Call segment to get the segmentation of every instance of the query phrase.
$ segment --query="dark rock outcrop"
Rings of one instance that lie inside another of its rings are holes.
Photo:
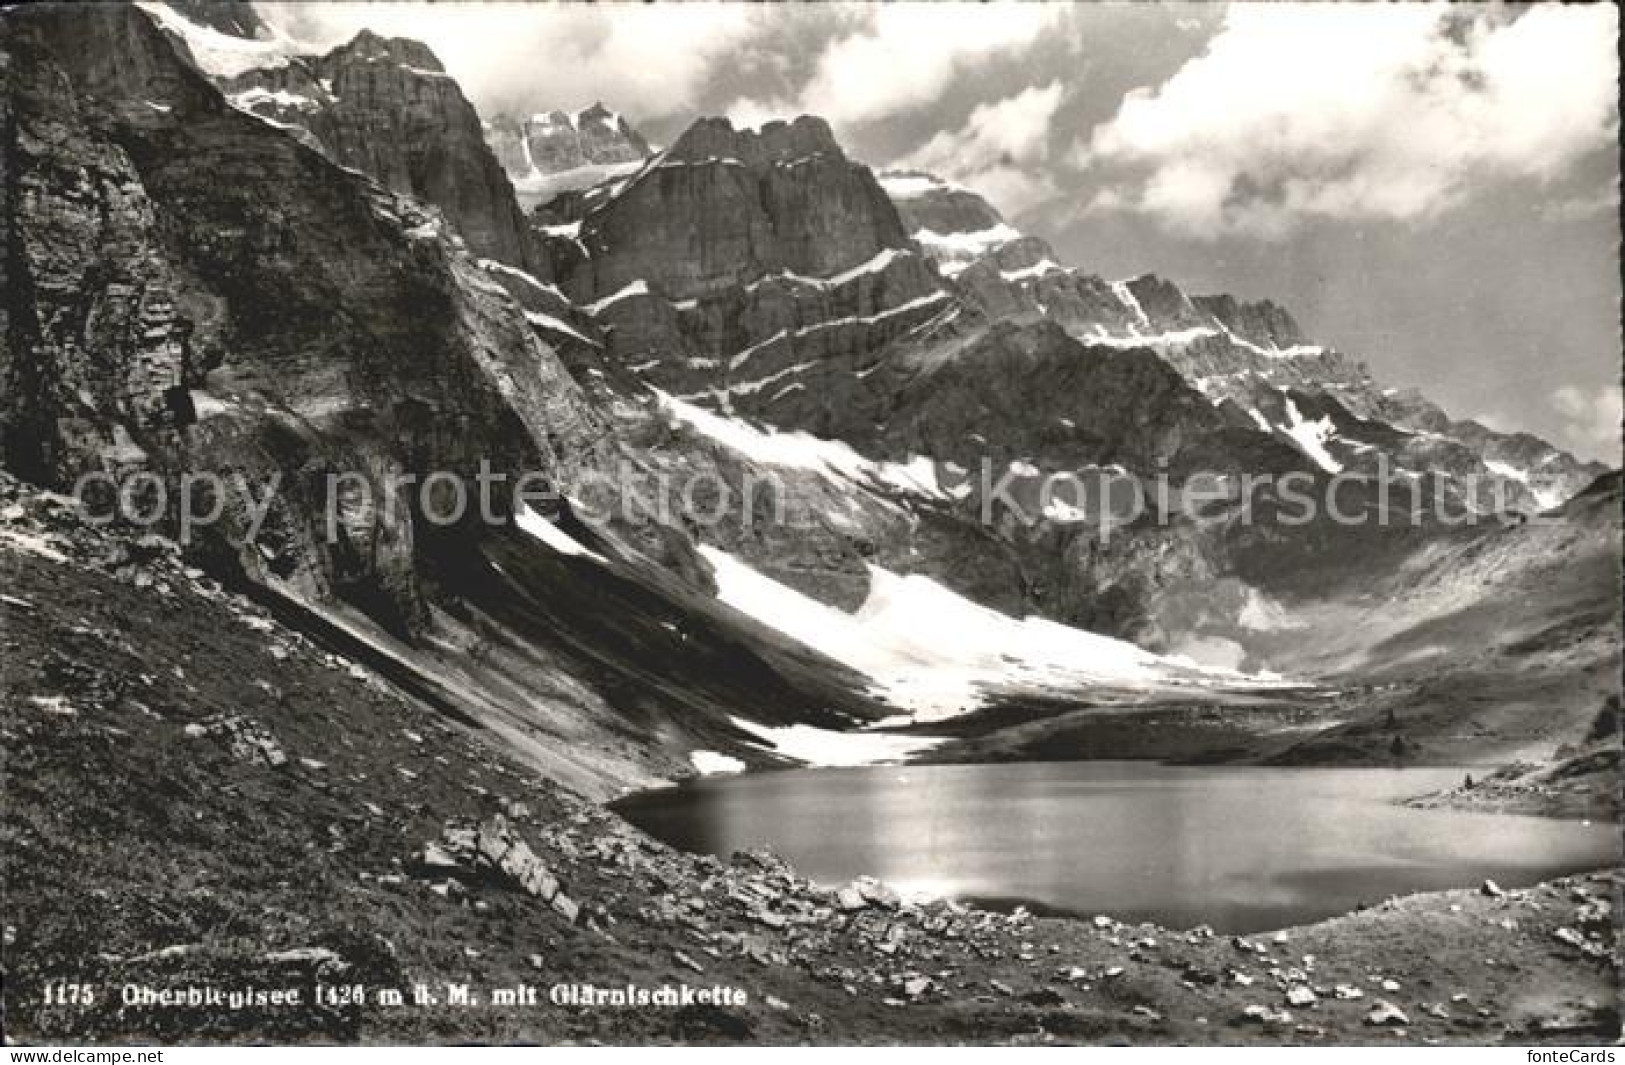
[[[1123,288],[1149,322],[1147,332],[1165,332],[1212,326],[1211,317],[1198,309],[1177,285],[1170,281],[1153,274],[1145,274],[1125,282]]]
[[[608,202],[592,210],[583,223],[579,237],[591,257],[566,278],[566,290],[582,301],[603,298],[639,280],[658,285],[664,296],[679,300],[710,295],[780,270],[821,278],[857,266],[887,248],[904,249],[909,245],[897,214],[868,169],[847,159],[824,121],[804,116],[792,123],[770,122],[758,132],[735,130],[726,119],[704,119],[692,126],[660,158],[629,181]]]
[[[32,9],[2,22],[11,112],[6,157],[8,329],[5,353],[4,462],[41,483],[67,486],[82,472],[151,472],[171,485],[186,471],[213,471],[229,486],[215,546],[252,574],[276,575],[317,596],[335,592],[402,632],[422,617],[418,501],[383,506],[388,480],[442,469],[473,478],[478,461],[565,478],[567,465],[585,461],[603,432],[600,420],[548,347],[537,339],[512,301],[467,260],[435,215],[330,162],[267,123],[230,106],[204,78],[182,63],[147,15],[132,6]],[[324,536],[323,489],[328,476],[356,479],[339,497],[334,537]],[[265,498],[271,501],[258,544],[246,543],[249,514]]]
[[[1003,223],[1004,219],[985,199],[971,191],[942,181],[921,171],[885,171],[879,178],[893,201],[911,235],[925,229],[941,235],[986,231]]]
[[[1226,294],[1209,296],[1195,296],[1191,301],[1195,306],[1216,320],[1233,334],[1264,347],[1287,348],[1306,343],[1307,339],[1295,319],[1283,308],[1268,299],[1255,302],[1243,301]]]
[[[190,21],[222,33],[247,39],[262,38],[270,35],[270,28],[248,0],[164,0],[169,5]]]

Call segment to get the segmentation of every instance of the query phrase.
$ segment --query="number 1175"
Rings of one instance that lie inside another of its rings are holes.
[[[70,1005],[87,1006],[93,1004],[95,1000],[94,989],[88,984],[60,982],[45,985],[43,989],[43,1000],[45,1005]]]

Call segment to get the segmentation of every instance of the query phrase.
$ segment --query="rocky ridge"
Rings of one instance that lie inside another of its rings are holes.
[[[1054,320],[1080,339],[1095,345],[1147,347],[1156,351],[1214,403],[1233,403],[1267,431],[1295,444],[1325,470],[1373,470],[1380,454],[1389,470],[1441,475],[1448,484],[1470,475],[1481,483],[1468,503],[1483,508],[1512,506],[1529,512],[1558,505],[1606,471],[1599,463],[1585,463],[1526,434],[1502,434],[1474,422],[1454,420],[1416,391],[1381,388],[1364,365],[1334,349],[1311,342],[1289,312],[1270,301],[1246,302],[1229,295],[1187,296],[1174,283],[1151,274],[1113,284],[1060,263],[1044,241],[1018,233],[974,193],[921,173],[901,172],[881,176],[914,238],[988,315],[1003,318],[1039,315]]]

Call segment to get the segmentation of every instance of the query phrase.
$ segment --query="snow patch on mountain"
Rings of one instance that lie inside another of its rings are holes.
[[[841,732],[801,724],[779,727],[767,726],[734,716],[731,721],[737,727],[757,736],[779,755],[814,766],[825,767],[854,767],[901,762],[944,743],[943,737],[904,736],[864,731]]]
[[[894,260],[913,254],[905,250],[893,248],[885,248],[863,263],[828,277],[809,276],[785,270],[767,275],[745,286],[745,292],[754,292],[764,284],[773,281],[787,282],[820,289],[837,288],[863,276],[883,272]]]
[[[626,177],[642,169],[646,161],[641,158],[622,162],[586,164],[558,172],[544,173],[533,166],[528,173],[510,177],[516,191],[527,204],[544,203],[563,193],[584,190],[614,179]]]
[[[885,248],[864,263],[825,279],[829,286],[840,286],[858,277],[882,271],[895,259],[908,253],[894,248]]]
[[[154,18],[161,28],[181,38],[199,67],[211,77],[223,79],[234,78],[252,69],[281,67],[303,51],[292,39],[282,36],[252,40],[231,35],[193,22],[168,5],[154,0],[138,0],[137,6]]]
[[[601,347],[601,345],[587,337],[558,318],[541,312],[527,310],[523,312],[528,322],[540,328],[571,337],[580,342],[593,347]]]
[[[1087,343],[1122,349],[1181,345],[1190,343],[1196,340],[1216,335],[1217,330],[1199,326],[1155,334],[1135,334],[1128,336],[1119,336],[1106,333],[1103,329],[1092,335],[1083,338]]]
[[[1325,446],[1327,441],[1336,437],[1336,429],[1330,418],[1325,416],[1310,422],[1305,419],[1289,395],[1285,400],[1285,411],[1290,422],[1281,430],[1309,457],[1328,473],[1341,473],[1343,465],[1331,455]]]
[[[1243,628],[1257,632],[1279,631],[1300,628],[1303,623],[1295,620],[1283,606],[1254,588],[1247,587],[1244,604],[1236,619]]]
[[[1527,472],[1504,462],[1487,459],[1484,464],[1491,472],[1499,476],[1527,484],[1529,480]]]
[[[823,320],[792,330],[781,330],[764,340],[745,348],[730,358],[729,369],[738,369],[755,354],[785,340],[805,338],[827,330],[845,325],[872,325],[948,300],[949,294],[941,290],[935,290],[890,308],[865,316],[850,316]],[[751,384],[739,384],[733,386],[736,391],[757,391],[763,382]],[[610,299],[620,298],[620,293]]]
[[[917,229],[911,236],[929,254],[938,261],[943,273],[953,275],[961,272],[974,261],[1001,245],[1020,239],[1023,234],[1006,223],[1002,222],[985,229],[967,232],[939,233],[928,228]]]
[[[1037,263],[1027,267],[1000,272],[1004,280],[1017,283],[1039,277],[1052,272],[1067,272],[1066,268],[1050,259],[1046,258]]]
[[[701,552],[712,566],[721,601],[871,678],[873,694],[922,721],[942,720],[978,708],[994,692],[1080,694],[1106,687],[1144,692],[1174,691],[1260,680],[1225,670],[1206,670],[1185,659],[1160,657],[1129,643],[1033,617],[1016,619],[969,601],[924,575],[902,576],[877,566],[869,566],[869,596],[856,613],[847,613],[811,598],[759,572],[725,551],[702,545]]]
[[[878,174],[877,179],[883,191],[893,200],[917,199],[937,192],[962,190],[962,186],[954,185],[932,175],[917,173],[903,173],[891,172]]]
[[[801,431],[788,432],[757,427],[745,421],[720,415],[655,389],[660,411],[673,423],[682,425],[756,462],[772,466],[805,470],[864,487],[886,487],[940,500],[951,496],[941,483],[934,460],[926,456],[912,456],[906,463],[870,460],[843,442],[822,439]]]
[[[689,755],[691,763],[702,776],[738,774],[748,768],[744,762],[736,758],[707,750],[694,750]]]
[[[1485,466],[1493,473],[1501,477],[1523,484],[1530,492],[1539,507],[1543,510],[1549,510],[1561,504],[1565,498],[1562,492],[1534,482],[1529,471],[1499,460],[1485,459]]]
[[[533,289],[561,301],[566,301],[566,298],[556,285],[544,283],[528,272],[493,259],[478,259],[477,264],[481,269],[513,278]]]
[[[521,502],[516,509],[515,520],[518,527],[557,553],[569,556],[582,557],[608,565],[608,559],[583,545],[554,524]]]
[[[620,301],[636,296],[652,294],[646,280],[636,279],[610,295],[605,297],[582,308],[587,314],[596,316],[605,309]]]
[[[261,87],[255,87],[238,93],[230,94],[227,99],[233,106],[243,110],[253,110],[256,106],[267,105],[298,111],[319,111],[325,104],[310,97],[283,90],[271,90]]]
[[[1127,281],[1118,281],[1111,284],[1111,290],[1123,306],[1131,312],[1141,327],[1150,327],[1150,320],[1139,301],[1132,291]]]

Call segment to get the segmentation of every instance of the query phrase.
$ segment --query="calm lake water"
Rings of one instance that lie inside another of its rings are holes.
[[[615,809],[656,837],[683,849],[726,857],[735,850],[768,846],[817,882],[837,883],[870,873],[902,890],[1081,914],[1103,913],[1184,928],[1206,923],[1223,932],[1247,932],[1311,922],[1399,893],[1476,885],[1488,877],[1510,887],[1620,862],[1618,827],[1517,816],[1412,810],[1391,801],[1459,783],[1461,770],[1313,769],[1165,766],[1142,762],[1080,762],[813,769],[711,778],[622,800]]]

